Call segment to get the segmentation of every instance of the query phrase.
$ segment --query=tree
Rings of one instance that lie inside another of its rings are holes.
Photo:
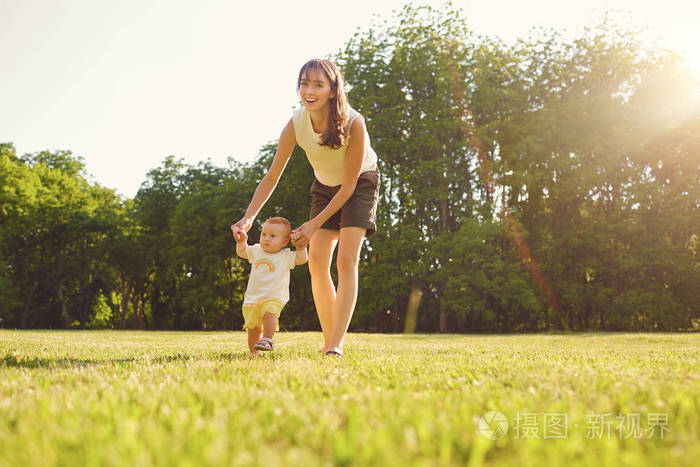
[[[112,212],[118,209],[120,201],[113,191],[88,183],[85,177],[82,161],[65,150],[53,153],[46,151],[17,158],[11,145],[4,145],[0,160],[3,175],[1,200],[3,252],[6,289],[13,293],[6,312],[10,323],[17,326],[66,327],[77,325],[84,327],[90,322],[94,302],[100,293],[109,290],[108,279],[109,266],[102,257],[109,230],[108,221]]]
[[[473,196],[477,182],[473,168],[476,155],[470,146],[467,128],[470,77],[468,72],[472,59],[470,34],[458,14],[451,11],[439,12],[428,7],[416,8],[407,5],[399,14],[397,24],[357,34],[348,44],[339,59],[351,88],[350,101],[359,107],[366,119],[368,128],[373,137],[373,145],[379,154],[383,185],[379,232],[365,255],[365,261],[370,263],[376,274],[362,270],[371,277],[361,292],[372,297],[384,296],[375,309],[381,316],[386,310],[398,317],[406,306],[410,289],[422,289],[436,302],[438,310],[437,329],[447,332],[449,316],[454,321],[454,312],[445,304],[446,280],[444,269],[448,267],[449,252],[438,247],[457,231],[463,219],[473,216]]]

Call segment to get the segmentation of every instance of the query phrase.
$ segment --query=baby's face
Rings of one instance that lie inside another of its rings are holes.
[[[289,232],[285,225],[265,222],[262,227],[262,231],[260,239],[260,244],[264,251],[268,253],[275,253],[279,251],[287,245],[289,241]]]

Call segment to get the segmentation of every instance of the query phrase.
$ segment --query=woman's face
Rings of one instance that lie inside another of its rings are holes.
[[[307,70],[302,76],[299,87],[299,93],[304,106],[310,111],[318,111],[325,108],[329,103],[330,99],[335,97],[335,93],[331,90],[331,83],[323,72],[319,70]]]

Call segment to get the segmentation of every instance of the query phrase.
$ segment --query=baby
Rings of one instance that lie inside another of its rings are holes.
[[[280,217],[271,217],[263,223],[259,244],[247,245],[247,234],[241,229],[236,229],[233,234],[236,241],[236,252],[241,258],[248,259],[252,266],[242,309],[245,322],[243,328],[247,330],[249,349],[253,355],[259,355],[259,350],[270,351],[274,349],[273,335],[278,328],[278,320],[282,309],[289,299],[289,286],[290,270],[307,261],[307,249],[293,251],[286,247],[290,241],[291,225],[287,219]],[[259,338],[262,330],[263,337]]]

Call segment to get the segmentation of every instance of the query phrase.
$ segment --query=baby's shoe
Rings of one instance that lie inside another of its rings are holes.
[[[255,349],[257,349],[263,351],[270,351],[274,350],[274,343],[272,339],[266,337],[262,337],[259,342],[255,345]]]

